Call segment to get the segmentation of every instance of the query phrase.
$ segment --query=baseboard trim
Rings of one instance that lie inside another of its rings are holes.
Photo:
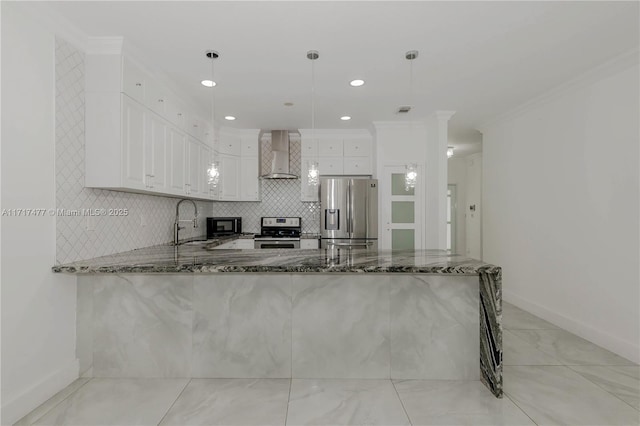
[[[594,328],[589,325],[560,314],[528,300],[508,291],[503,291],[503,299],[508,302],[541,318],[553,324],[577,335],[587,340],[621,356],[635,363],[640,363],[640,346],[636,345],[631,342],[618,338],[600,330]]]
[[[21,394],[9,401],[2,404],[2,425],[10,425],[16,422],[70,384],[79,377],[79,361],[76,358],[65,366],[53,372],[47,376],[41,381],[33,385]]]

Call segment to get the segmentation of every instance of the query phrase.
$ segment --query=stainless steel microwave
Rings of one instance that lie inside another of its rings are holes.
[[[206,228],[207,226],[207,238],[209,239],[218,236],[237,234],[242,233],[242,217],[207,217]]]

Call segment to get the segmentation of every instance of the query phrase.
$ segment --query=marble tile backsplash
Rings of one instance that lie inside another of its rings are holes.
[[[84,209],[127,209],[127,216],[95,216],[90,218],[82,215],[58,215],[56,221],[56,263],[66,263],[168,242],[173,239],[172,227],[175,215],[175,207],[178,200],[174,198],[88,188],[84,188],[84,148],[85,144],[84,113],[85,58],[84,53],[64,40],[57,37],[55,46],[56,104],[56,129],[55,133],[56,153],[56,208],[78,212]],[[195,237],[206,233],[206,217],[211,215],[211,202],[198,202],[200,220],[198,229],[188,228],[181,232],[181,238]],[[193,217],[193,208],[190,203],[184,203],[181,208],[185,217]]]

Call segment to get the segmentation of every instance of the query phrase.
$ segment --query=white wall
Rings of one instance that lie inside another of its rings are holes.
[[[639,267],[639,111],[638,55],[637,51],[602,66],[577,80],[482,129],[484,166],[483,187],[484,206],[483,239],[484,260],[503,267],[504,299],[636,362],[640,362]]]
[[[419,208],[422,224],[421,247],[425,249],[446,249],[446,207],[447,161],[446,156],[448,121],[455,112],[447,111],[437,111],[422,122],[373,122],[376,178],[383,179],[385,166],[404,166],[410,163],[417,163],[419,175],[417,187],[422,185],[422,191],[415,193],[420,197]],[[380,213],[384,208],[384,204],[389,202],[381,192],[379,198]],[[386,231],[380,216],[379,238],[383,240],[382,233]]]
[[[448,160],[448,185],[456,185],[456,196],[457,208],[455,220],[456,222],[455,249],[455,253],[465,255],[466,251],[466,221],[465,217],[466,195],[467,174],[465,158],[457,158],[453,157]]]
[[[464,207],[466,214],[465,218],[466,224],[465,246],[466,250],[465,254],[467,257],[483,260],[482,245],[482,153],[476,153],[465,158],[467,172],[466,176],[467,180],[466,189],[466,203]],[[471,206],[475,206],[475,210],[471,210]]]
[[[75,355],[75,319],[76,285],[75,277],[51,273],[50,267],[55,263],[55,217],[46,215],[37,217],[1,217],[2,272],[1,330],[2,342],[2,424],[11,424],[76,378],[78,374],[78,365]],[[21,12],[22,4],[2,1],[2,154],[1,158],[2,208],[55,208],[54,73],[54,34]]]

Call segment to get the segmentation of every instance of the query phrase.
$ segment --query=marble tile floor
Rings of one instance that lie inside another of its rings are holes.
[[[513,306],[504,303],[505,398],[497,399],[478,381],[355,379],[121,379],[108,378],[79,379],[23,418],[17,425],[119,425],[416,425],[640,425],[640,366],[620,357]]]

